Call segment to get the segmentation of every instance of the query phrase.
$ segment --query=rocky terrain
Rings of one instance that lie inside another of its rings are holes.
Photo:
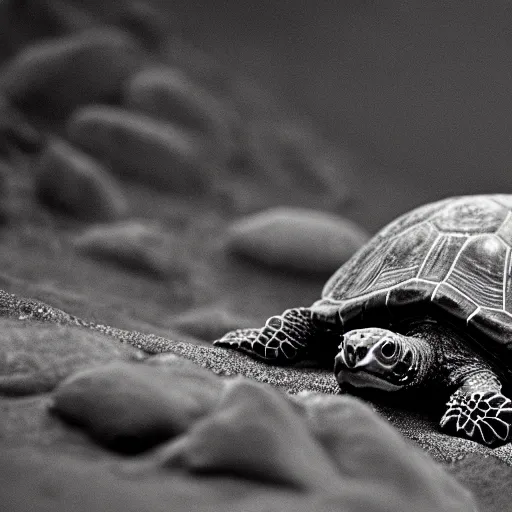
[[[172,22],[154,2],[111,3],[39,0],[1,3],[2,65],[0,72],[0,192],[1,196],[0,299],[2,338],[0,345],[0,449],[2,453],[0,499],[6,511],[170,510],[263,510],[440,511],[505,510],[509,505],[512,450],[509,445],[493,450],[439,433],[436,419],[422,412],[340,394],[329,370],[272,367],[210,344],[232,328],[261,325],[269,315],[316,300],[327,277],[369,239],[369,230],[350,215],[362,202],[354,157],[324,140],[310,123],[286,110],[257,83],[198,50],[171,32]]]

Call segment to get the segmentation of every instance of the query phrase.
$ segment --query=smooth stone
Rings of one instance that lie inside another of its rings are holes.
[[[208,306],[192,309],[178,315],[172,322],[174,328],[202,340],[212,341],[219,338],[229,331],[241,328],[248,328],[255,325],[249,318],[238,316],[221,307]]]
[[[80,219],[92,221],[109,221],[118,219],[128,214],[128,203],[119,185],[106,167],[90,156],[62,140],[52,140],[34,165],[36,176],[36,187],[37,193],[42,202],[53,208],[59,209]]]
[[[216,144],[219,157],[226,160],[234,149],[233,133],[236,116],[234,110],[230,110],[226,104],[195,82],[180,69],[168,67],[162,68],[145,69],[134,76],[127,84],[124,97],[125,103],[129,108],[141,111],[162,120],[202,134]]]
[[[133,220],[128,220],[92,226],[74,239],[74,247],[78,252],[97,259],[114,262],[125,268],[136,271],[141,271],[153,276],[164,279],[172,277],[182,276],[188,273],[188,263],[180,239],[157,224],[145,221]]]
[[[155,454],[156,463],[168,467],[184,467],[191,471],[201,473],[228,473],[251,479],[303,490],[334,490],[339,483],[335,467],[319,444],[310,433],[306,424],[283,393],[267,385],[260,384],[238,376],[227,383],[225,392],[216,410],[196,423],[187,434],[164,447]]]
[[[366,490],[367,498],[377,503],[382,500],[384,490],[389,498],[395,501],[392,510],[419,510],[423,511],[438,510],[476,510],[471,493],[467,490],[452,476],[417,447],[401,436],[397,430],[373,411],[362,401],[350,396],[330,396],[306,393],[298,397],[300,401],[306,408],[309,425],[315,436],[336,465],[340,474],[347,480],[356,482]]]
[[[283,207],[270,209],[242,218],[231,225],[226,233],[226,243],[228,251],[271,267],[320,274],[331,274],[349,259],[370,237],[365,231],[354,223],[340,216],[309,209]]]
[[[204,142],[201,138],[171,125],[157,120],[143,114],[135,113],[121,108],[99,105],[80,108],[72,115],[68,122],[67,131],[71,140],[96,156],[110,163],[113,171],[121,177],[140,182],[154,188],[160,188],[170,192],[196,194],[203,192],[212,178],[205,161]]]
[[[60,384],[53,394],[53,411],[68,422],[81,427],[99,442],[117,451],[125,453],[136,453],[141,452],[184,432],[200,418],[212,410],[219,399],[222,385],[220,380],[206,370],[190,369],[175,367],[164,368],[139,364],[115,363],[109,365],[77,373]]]
[[[144,63],[144,54],[136,42],[126,32],[112,28],[88,30],[65,37],[56,38],[34,44],[22,50],[11,60],[4,65],[0,79],[0,90],[10,99],[26,107],[44,111],[45,116],[59,117],[65,115],[79,105],[105,100],[111,100],[120,96],[122,83]]]
[[[112,361],[138,358],[140,353],[130,345],[113,342],[110,337],[91,331],[73,327],[47,324],[27,323],[9,319],[1,319],[0,324],[2,332],[2,342],[0,348],[0,394],[9,395],[24,395],[41,393],[50,391],[62,380],[79,369],[104,364]]]
[[[341,490],[338,496],[321,493],[304,493],[274,485],[266,485],[245,479],[238,479],[229,475],[219,475],[214,478],[203,478],[181,472],[172,473],[152,470],[136,475],[127,475],[118,471],[123,459],[135,463],[143,457],[106,457],[110,454],[94,452],[93,456],[77,454],[74,450],[58,450],[53,446],[48,447],[34,446],[9,447],[0,445],[0,498],[3,504],[8,504],[8,512],[89,512],[93,511],[110,512],[182,512],[186,511],[201,512],[335,512],[411,512],[411,509],[392,509],[388,502],[382,502],[371,508],[365,508],[364,489],[358,489],[358,495],[344,496],[350,494],[349,489]],[[461,508],[449,511],[444,508],[434,512],[473,512],[472,508]]]

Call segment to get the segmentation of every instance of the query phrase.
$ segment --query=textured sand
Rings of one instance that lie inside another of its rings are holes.
[[[165,365],[184,365],[183,358],[224,377],[240,375],[283,389],[296,396],[299,401],[309,393],[338,394],[338,386],[332,373],[326,370],[302,368],[290,368],[273,366],[254,360],[243,354],[218,347],[197,345],[168,339],[156,335],[124,330],[108,326],[94,324],[67,314],[60,310],[43,303],[18,297],[2,292],[1,296],[0,307],[7,315],[34,319],[46,322],[56,322],[60,324],[82,326],[111,336],[153,355],[148,362]],[[490,449],[473,442],[445,435],[440,432],[434,419],[430,419],[404,411],[397,410],[374,403],[374,409],[386,418],[406,436],[417,443],[435,459],[441,462],[450,463],[463,459],[467,454],[477,454],[487,457],[492,456],[512,467],[512,443],[495,449]]]

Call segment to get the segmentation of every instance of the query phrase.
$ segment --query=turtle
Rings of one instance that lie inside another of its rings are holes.
[[[215,346],[235,349],[268,363],[300,365],[312,363],[333,368],[340,392],[366,393],[374,390],[382,396],[405,397],[423,396],[437,404],[441,431],[492,447],[502,445],[512,440],[512,402],[506,395],[512,381],[512,195],[495,194],[450,197],[421,206],[397,218],[375,235],[330,277],[323,288],[321,298],[310,306],[292,308],[268,319],[262,328],[233,330],[213,342]]]

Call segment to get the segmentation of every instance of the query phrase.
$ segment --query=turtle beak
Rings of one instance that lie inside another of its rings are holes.
[[[343,365],[348,369],[356,370],[366,368],[372,370],[376,370],[380,368],[387,370],[391,369],[398,360],[400,353],[400,349],[399,344],[392,339],[384,336],[380,337],[349,333],[352,336],[344,335],[340,348],[338,363]],[[373,365],[376,361],[377,366]]]
[[[363,330],[352,331],[346,334],[340,346],[340,351],[335,358],[334,371],[337,380],[340,385],[349,384],[356,387],[368,387],[389,390],[398,390],[404,385],[402,378],[408,362],[404,362],[403,352],[400,342],[387,332],[362,329]]]

